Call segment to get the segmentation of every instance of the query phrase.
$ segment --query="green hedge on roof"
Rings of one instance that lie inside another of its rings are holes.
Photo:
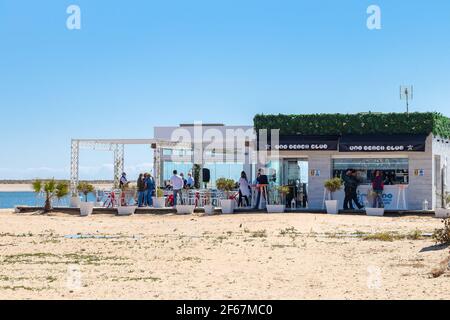
[[[256,130],[263,129],[280,129],[280,134],[324,135],[359,134],[432,134],[445,138],[450,138],[450,118],[436,112],[431,112],[421,113],[417,112],[408,114],[402,113],[369,113],[347,114],[327,114],[271,115],[258,114],[254,118],[254,126]]]

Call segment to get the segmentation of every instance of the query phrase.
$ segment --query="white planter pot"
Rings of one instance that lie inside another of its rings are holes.
[[[71,197],[70,202],[70,207],[73,208],[80,208],[81,201],[79,197],[77,196],[73,197]]]
[[[328,214],[338,214],[338,200],[327,200],[325,201],[326,209]]]
[[[137,208],[137,206],[120,206],[122,207],[118,207],[118,215],[133,215],[135,212]]]
[[[205,214],[210,215],[214,214],[215,207],[212,205],[205,205],[204,208]]]
[[[285,210],[285,205],[267,205],[267,212],[270,213],[283,213]]]
[[[80,207],[80,215],[83,216],[88,216],[92,214],[94,206],[94,203],[92,202],[81,202]]]
[[[193,214],[195,209],[195,205],[176,205],[176,209],[178,214]]]
[[[224,199],[220,201],[221,205],[221,209],[223,214],[230,214],[234,213],[235,201],[231,199]]]
[[[156,208],[164,208],[165,206],[165,198],[163,197],[152,197],[153,201],[153,207]]]
[[[384,214],[385,209],[383,208],[366,208],[366,214],[369,216],[383,216]]]
[[[435,217],[438,218],[446,218],[450,217],[450,209],[438,208],[436,208],[435,211]]]

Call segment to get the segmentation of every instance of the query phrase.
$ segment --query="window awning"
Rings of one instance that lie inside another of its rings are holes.
[[[425,135],[343,135],[339,142],[339,151],[342,152],[421,152],[425,151],[425,143],[427,136]]]

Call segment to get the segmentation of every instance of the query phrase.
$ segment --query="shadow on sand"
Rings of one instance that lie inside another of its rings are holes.
[[[421,252],[437,251],[445,249],[449,247],[450,245],[450,244],[438,244],[434,245],[422,248],[420,251]]]

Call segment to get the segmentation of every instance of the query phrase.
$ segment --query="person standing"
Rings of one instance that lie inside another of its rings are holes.
[[[345,173],[342,178],[344,182],[344,192],[345,194],[343,206],[344,211],[349,209],[354,210],[353,205],[351,199],[351,188],[353,183],[352,180],[352,175],[351,177],[352,172],[349,168]]]
[[[351,185],[351,191],[350,196],[351,194],[351,201],[353,201],[360,210],[364,208],[364,206],[359,203],[357,196],[357,190],[359,183],[359,179],[357,175],[357,171],[356,170],[352,170],[351,175],[352,184]]]
[[[182,190],[184,186],[184,182],[182,178],[178,175],[177,170],[173,170],[173,175],[170,180],[170,183],[172,187],[173,191],[173,205],[175,206],[177,205],[177,201],[178,195],[180,198],[180,203],[183,204],[182,194]]]
[[[383,173],[378,170],[375,172],[375,176],[372,182],[372,188],[375,195],[373,203],[373,208],[383,208],[384,206],[382,195],[383,195],[384,188]]]
[[[249,183],[245,171],[241,171],[241,176],[239,180],[239,196],[238,205],[239,207],[243,205],[243,199],[245,199],[247,208],[250,204],[249,205],[250,188]]]
[[[145,194],[146,202],[147,206],[153,206],[153,195],[155,188],[155,182],[151,174],[150,173],[146,173],[145,186]]]
[[[143,207],[144,205],[145,187],[144,175],[141,173],[137,181],[138,200],[138,207]]]
[[[119,181],[119,188],[123,190],[123,189],[127,187],[128,183],[128,181],[126,177],[126,173],[124,172],[123,172]]]
[[[261,195],[262,193],[265,200],[266,198],[266,190],[268,183],[268,179],[267,175],[264,175],[261,168],[258,171],[256,180],[257,196],[256,203],[254,209],[259,209],[261,199]]]
[[[126,206],[126,196],[125,191],[128,187],[129,182],[128,181],[126,177],[126,173],[124,171],[119,181],[119,187],[121,191],[120,200],[121,207],[122,206]]]
[[[347,171],[343,177],[344,183],[344,189],[345,195],[343,207],[344,210],[354,210],[353,203],[354,202],[358,208],[358,209],[362,209],[364,207],[358,202],[357,195],[358,179],[356,174],[356,170],[351,169],[347,170]]]
[[[187,182],[187,181],[184,176],[184,173],[182,172],[181,171],[180,176],[183,181],[183,189],[186,188]]]

